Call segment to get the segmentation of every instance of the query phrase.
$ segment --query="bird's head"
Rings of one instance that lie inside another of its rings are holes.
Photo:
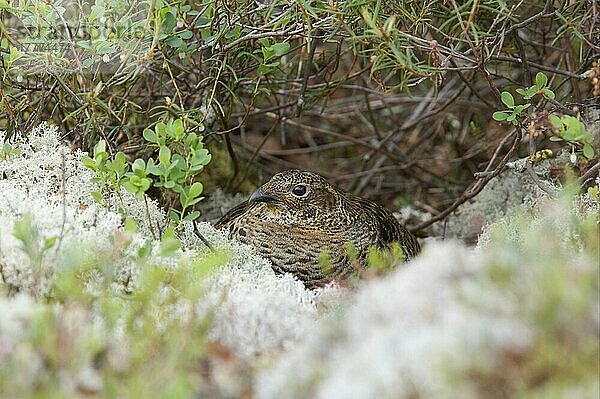
[[[311,172],[299,170],[286,170],[275,175],[252,194],[248,201],[252,203],[264,203],[264,209],[271,214],[277,214],[289,220],[323,218],[323,215],[331,215],[339,206],[341,199],[340,191],[319,175]]]

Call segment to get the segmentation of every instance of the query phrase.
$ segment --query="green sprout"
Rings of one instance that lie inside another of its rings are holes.
[[[537,72],[535,80],[535,84],[530,87],[526,89],[517,88],[516,92],[522,95],[525,100],[528,100],[534,97],[535,95],[540,94],[547,98],[551,99],[555,99],[555,94],[547,85],[548,81],[548,77],[542,72]]]
[[[509,109],[502,111],[497,111],[493,113],[492,118],[497,121],[509,121],[514,125],[518,125],[518,119],[524,111],[532,105],[529,103],[516,105],[512,94],[506,91],[501,92],[501,100]]]
[[[557,129],[559,134],[550,137],[550,141],[565,141],[571,146],[572,152],[572,162],[574,163],[576,160],[575,150],[581,150],[583,156],[588,160],[590,160],[594,157],[595,153],[593,146],[594,142],[594,136],[586,130],[584,124],[576,117],[565,115],[561,116],[553,115],[549,115],[548,119],[553,126]]]

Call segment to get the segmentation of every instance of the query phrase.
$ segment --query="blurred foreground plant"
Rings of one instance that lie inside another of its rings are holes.
[[[20,303],[21,307],[13,305],[0,321],[0,338],[5,339],[0,357],[0,385],[3,396],[24,398],[90,396],[99,397],[139,398],[190,397],[203,391],[205,383],[198,368],[207,356],[206,346],[207,318],[210,313],[198,311],[197,304],[204,294],[206,275],[215,268],[228,262],[230,258],[225,252],[213,252],[186,258],[171,252],[171,260],[163,264],[145,250],[128,259],[136,270],[135,288],[128,294],[115,286],[114,263],[125,254],[131,242],[133,232],[115,232],[114,247],[106,251],[92,251],[92,256],[83,248],[74,248],[61,258],[61,268],[55,268],[50,291],[45,302],[35,303],[26,299],[0,299],[1,306]],[[14,233],[26,243],[36,238],[34,233],[19,226]],[[6,330],[13,323],[20,325],[21,332],[16,335]],[[28,256],[38,257],[37,252],[27,251]]]

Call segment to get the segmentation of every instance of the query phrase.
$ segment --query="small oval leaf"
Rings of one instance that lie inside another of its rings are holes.
[[[170,149],[166,146],[161,146],[159,152],[159,159],[160,163],[165,164],[169,164],[171,157],[171,153]]]
[[[583,148],[583,156],[589,160],[593,158],[594,156],[594,152],[593,148],[590,144],[586,143]]]
[[[514,107],[514,99],[511,93],[505,91],[501,93],[501,98],[502,102],[510,108]]]
[[[538,72],[536,75],[536,85],[540,88],[545,87],[548,81],[548,80],[547,76],[543,73],[542,72]]]
[[[149,142],[156,143],[157,136],[156,136],[155,132],[150,129],[147,128],[143,130],[143,136],[145,140]]]
[[[497,111],[493,113],[492,118],[497,121],[503,121],[507,119],[509,115],[506,113],[501,111]]]

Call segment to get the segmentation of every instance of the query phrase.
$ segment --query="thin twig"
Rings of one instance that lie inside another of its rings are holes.
[[[309,54],[304,67],[304,73],[301,90],[297,100],[296,117],[300,117],[302,112],[305,101],[305,95],[312,68],[315,51],[318,44],[318,40],[317,37],[312,37],[310,41],[310,45]]]
[[[143,195],[144,199],[145,209],[148,220],[148,225],[154,240],[158,240],[158,237],[153,226],[152,222],[152,218],[149,211],[148,200],[146,195]]]
[[[528,164],[527,168],[525,170],[529,175],[532,179],[535,184],[543,191],[553,198],[556,197],[556,192],[554,192],[544,185],[533,169],[532,165]]]
[[[544,9],[538,13],[523,21],[512,25],[504,32],[504,36],[506,36],[513,31],[524,27],[542,18],[546,18],[555,15],[555,11],[549,12],[551,7],[554,2],[553,0],[547,0],[545,4]]]
[[[200,232],[197,226],[196,220],[194,220],[192,221],[194,232],[196,235],[208,249],[214,252],[215,251],[211,244],[210,243]]]
[[[424,222],[410,229],[411,231],[416,232],[436,222],[445,218],[459,206],[479,194],[491,180],[501,173],[506,167],[507,162],[516,150],[521,139],[520,129],[519,129],[510,149],[496,167],[493,172],[478,181],[471,187],[466,189],[461,196],[454,201],[452,205],[451,205],[439,214]],[[488,168],[492,165],[489,162]]]
[[[584,185],[594,174],[600,171],[600,161],[598,161],[595,165],[589,168],[578,180],[579,185]],[[600,173],[598,177],[600,178]]]
[[[60,231],[57,245],[55,250],[55,254],[57,254],[61,246],[63,240],[66,221],[66,168],[65,155],[63,151],[61,154],[61,171],[62,205],[62,216],[61,227]]]

